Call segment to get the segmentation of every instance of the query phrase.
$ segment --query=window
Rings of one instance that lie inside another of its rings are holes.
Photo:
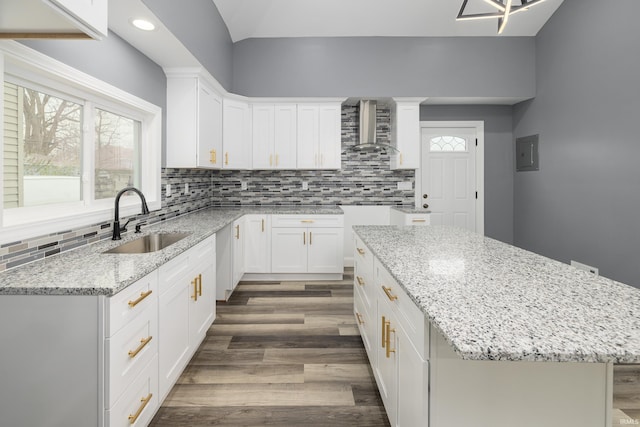
[[[3,184],[0,223],[1,243],[92,224],[109,219],[113,213],[114,196],[125,186],[134,186],[144,192],[151,210],[160,208],[160,139],[161,109],[17,43],[0,42],[0,73],[3,77],[0,107],[2,111],[3,156],[1,161]],[[139,212],[139,200],[135,197],[124,197],[121,201],[121,216]]]
[[[449,136],[446,135],[433,138],[430,141],[430,152],[467,152],[467,141],[462,138],[454,136]]]

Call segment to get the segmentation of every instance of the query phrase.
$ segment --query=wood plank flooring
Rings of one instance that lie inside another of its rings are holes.
[[[348,426],[390,426],[353,316],[353,271],[347,271],[343,281],[283,282],[241,282],[228,302],[217,304],[217,318],[200,347],[152,421],[150,426],[303,426],[307,427]]]
[[[612,427],[635,425],[640,425],[640,365],[637,364],[633,365],[614,365],[614,372]]]

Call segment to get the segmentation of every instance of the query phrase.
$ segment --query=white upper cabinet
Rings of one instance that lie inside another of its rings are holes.
[[[297,145],[297,169],[341,169],[341,108],[339,103],[331,103],[329,104],[298,104],[297,114],[298,118]]]
[[[390,165],[390,169],[418,169],[420,157],[420,110],[419,101],[404,101],[396,100],[391,110],[391,144],[396,147],[399,151],[391,154]]]
[[[237,100],[225,99],[223,113],[223,147],[224,153],[223,164],[223,168],[228,169],[251,169],[251,159],[252,155],[251,144],[251,110],[247,102]]]
[[[297,111],[296,104],[253,104],[252,109],[252,121],[253,169],[295,169],[296,167]]]
[[[39,35],[49,38],[57,37],[64,38],[91,38],[99,40],[108,36],[108,0],[1,0],[0,5],[0,31],[5,37],[24,38],[25,33],[34,38]]]
[[[196,75],[175,75],[168,73],[167,84],[167,147],[166,166],[176,168],[222,168],[222,98],[201,78]]]

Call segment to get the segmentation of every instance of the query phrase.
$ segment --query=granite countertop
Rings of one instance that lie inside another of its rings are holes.
[[[640,290],[624,284],[576,269],[568,265],[465,230],[441,226],[418,227],[382,226],[353,226],[355,232],[425,314],[429,320],[463,359],[478,360],[568,361],[595,362],[640,363]]]
[[[327,214],[344,214],[340,207],[310,206],[271,206],[269,207],[245,207],[238,209],[213,208],[201,210],[144,227],[141,234],[135,234],[131,231],[125,233],[120,241],[104,240],[5,271],[0,273],[0,295],[101,295],[112,296],[211,235],[245,214],[300,214],[304,215]],[[190,235],[160,251],[144,254],[104,254],[103,252],[144,235],[158,232],[188,232]]]
[[[421,208],[417,208],[399,207],[392,207],[392,209],[408,214],[424,214],[429,213],[432,211]]]

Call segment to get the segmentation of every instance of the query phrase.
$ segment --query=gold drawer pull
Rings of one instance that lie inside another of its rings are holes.
[[[412,222],[417,223],[422,223],[426,222],[426,219],[413,219]]]
[[[131,415],[131,413],[128,417],[129,421],[131,425],[135,424],[136,421],[151,399],[153,395],[152,393],[149,393],[147,397],[141,399],[142,404],[141,405],[138,409],[135,414]]]
[[[133,308],[134,307],[151,294],[152,294],[152,290],[150,290],[146,292],[141,292],[140,297],[133,301],[129,301],[128,304],[130,308]]]
[[[137,349],[128,351],[128,354],[130,358],[134,358],[152,339],[152,335],[148,337],[140,340],[141,343]]]
[[[386,340],[386,336],[385,334],[386,330],[386,326],[388,322],[386,321],[385,316],[383,316],[381,317],[382,323],[381,327],[382,335],[381,340],[382,348],[385,348]]]
[[[299,222],[304,223],[314,223],[314,220],[302,220]]]
[[[391,353],[395,353],[395,349],[392,350],[390,346],[390,337],[391,333],[395,333],[395,329],[390,328],[390,322],[386,322],[386,357],[389,358]]]
[[[365,284],[364,279],[362,277],[358,276],[356,276],[356,279],[358,283],[360,286],[364,286]]]
[[[306,245],[306,232],[303,232],[303,245]]]
[[[229,163],[229,154],[227,151],[225,154],[225,165],[228,165]]]
[[[239,239],[240,237],[240,226],[239,224],[235,226],[236,230],[236,239]]]
[[[357,248],[357,252],[361,255],[365,255],[365,250],[361,248]]]
[[[198,296],[202,296],[202,274],[199,274],[197,280],[198,278]]]
[[[391,301],[397,300],[398,298],[398,297],[392,294],[391,291],[392,289],[389,287],[385,287],[383,284],[382,288],[389,299]]]
[[[196,276],[191,282],[191,283],[194,287],[194,293],[191,297],[196,303],[198,299],[198,279]]]
[[[358,323],[358,324],[362,325],[364,324],[364,320],[363,322],[361,314],[356,312],[356,316]]]
[[[266,231],[265,230],[265,221],[263,218],[261,221],[262,232]]]
[[[309,245],[312,245],[312,233],[310,230],[309,235]]]

